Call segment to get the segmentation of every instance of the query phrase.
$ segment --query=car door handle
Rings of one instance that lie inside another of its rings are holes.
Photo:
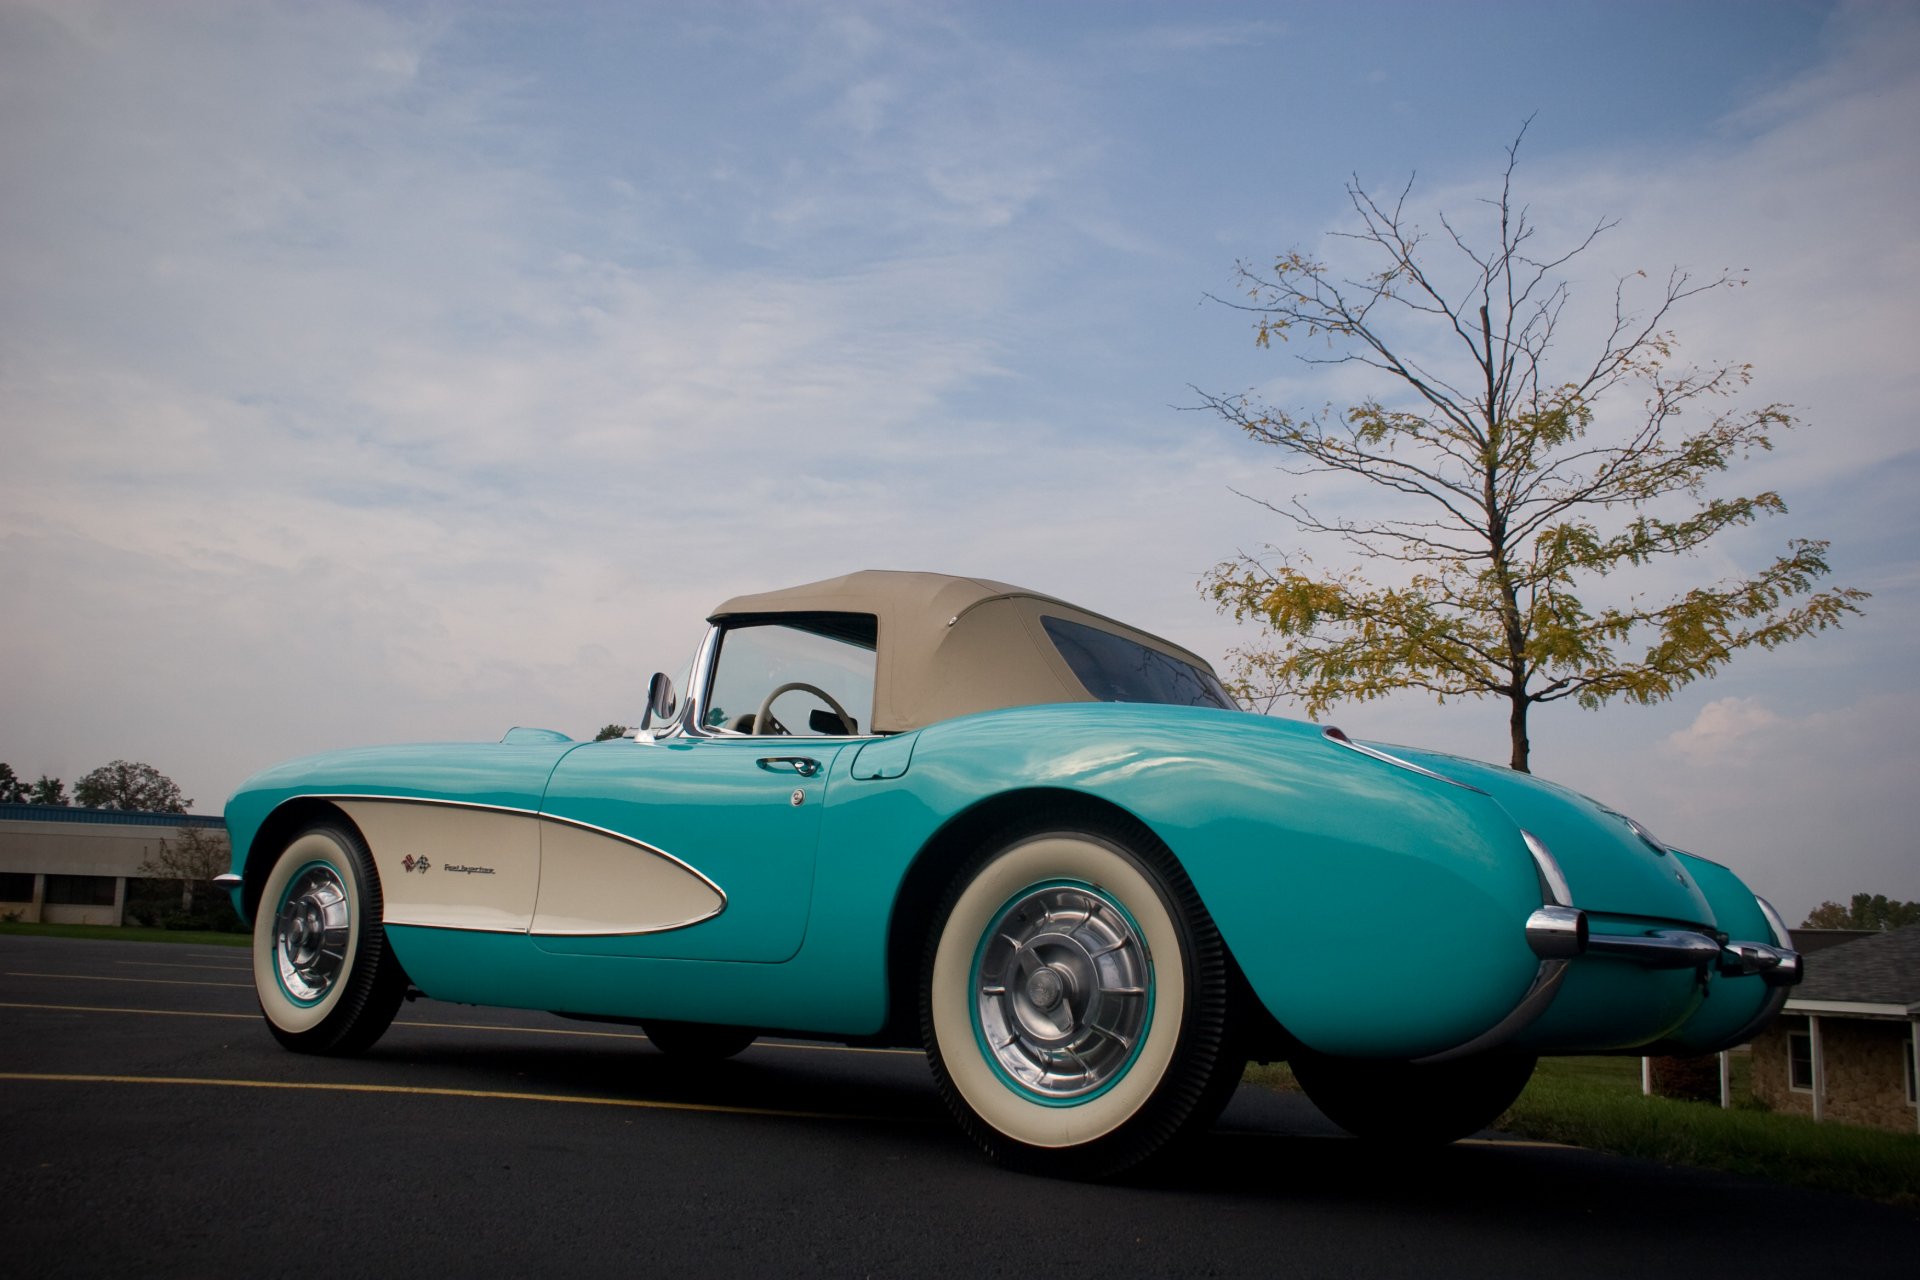
[[[760,768],[770,771],[790,770],[802,777],[811,777],[819,772],[820,766],[818,761],[811,758],[795,756],[761,757],[756,762]]]

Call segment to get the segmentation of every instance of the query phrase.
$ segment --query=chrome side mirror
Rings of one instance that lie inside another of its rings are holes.
[[[645,707],[639,728],[643,733],[657,722],[663,724],[671,723],[678,709],[678,696],[668,675],[658,671],[650,678]]]

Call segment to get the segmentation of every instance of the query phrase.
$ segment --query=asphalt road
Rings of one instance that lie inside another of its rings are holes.
[[[947,1120],[919,1054],[762,1043],[728,1064],[689,1070],[655,1052],[638,1033],[535,1014],[415,1002],[368,1056],[347,1061],[285,1053],[259,1024],[244,949],[0,937],[0,1264],[12,1275],[235,1276],[305,1274],[439,1277],[557,1272],[579,1275],[1366,1275],[1621,1276],[1679,1267],[1691,1274],[1782,1274],[1844,1263],[1855,1274],[1910,1274],[1920,1253],[1920,1217],[1851,1200],[1490,1135],[1413,1158],[1385,1154],[1342,1136],[1301,1098],[1244,1087],[1214,1133],[1179,1161],[1124,1186],[1070,1184],[1003,1173],[978,1156]]]

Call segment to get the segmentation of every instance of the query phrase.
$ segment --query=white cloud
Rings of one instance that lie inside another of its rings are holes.
[[[1665,759],[1680,765],[1645,780],[1643,815],[1668,839],[1733,866],[1797,921],[1818,902],[1865,890],[1910,899],[1920,896],[1920,855],[1912,835],[1920,821],[1920,798],[1913,785],[1920,754],[1920,693],[1908,688],[1793,717],[1774,716],[1743,698],[1723,699],[1705,708],[1687,732],[1668,738]]]
[[[1747,697],[1727,697],[1713,700],[1703,705],[1691,724],[1666,738],[1663,744],[1693,764],[1721,762],[1752,754],[1758,747],[1757,737],[1781,723],[1781,718],[1766,707],[1760,699]]]
[[[1218,22],[1168,23],[1153,25],[1127,34],[1118,43],[1135,50],[1159,54],[1203,53],[1244,46],[1256,46],[1268,44],[1285,35],[1288,29],[1285,23],[1255,19]]]

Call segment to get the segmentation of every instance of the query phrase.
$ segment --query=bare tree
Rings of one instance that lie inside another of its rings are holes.
[[[157,852],[138,867],[139,875],[144,878],[177,881],[180,889],[180,908],[183,913],[192,912],[196,887],[210,885],[214,878],[227,870],[230,864],[230,846],[224,833],[205,827],[183,825],[173,839],[161,839]]]
[[[1378,374],[1383,391],[1341,411],[1289,412],[1244,396],[1202,395],[1205,407],[1289,458],[1291,473],[1339,475],[1390,491],[1380,517],[1325,518],[1300,501],[1264,504],[1304,533],[1334,538],[1365,560],[1406,566],[1377,583],[1362,570],[1319,570],[1304,553],[1241,554],[1213,568],[1201,585],[1223,610],[1269,627],[1273,639],[1233,654],[1241,691],[1252,699],[1299,698],[1314,716],[1340,700],[1367,700],[1405,689],[1507,701],[1513,769],[1529,769],[1528,714],[1534,706],[1570,698],[1591,709],[1620,696],[1643,704],[1664,700],[1748,647],[1773,648],[1856,615],[1865,591],[1812,588],[1828,571],[1825,542],[1793,538],[1774,562],[1749,577],[1700,585],[1666,600],[1588,606],[1575,592],[1601,576],[1696,550],[1720,532],[1787,510],[1778,492],[1709,497],[1708,482],[1795,424],[1787,406],[1729,407],[1752,378],[1748,364],[1679,365],[1669,318],[1681,303],[1745,282],[1732,272],[1703,277],[1675,268],[1638,311],[1630,298],[1644,272],[1617,283],[1597,341],[1579,358],[1555,350],[1573,294],[1561,271],[1615,225],[1603,219],[1562,247],[1547,249],[1512,187],[1521,137],[1515,138],[1480,245],[1443,214],[1436,246],[1426,244],[1407,207],[1412,181],[1391,201],[1378,200],[1355,179],[1347,187],[1358,228],[1339,235],[1370,261],[1351,274],[1294,251],[1267,268],[1239,265],[1244,298],[1226,304],[1255,314],[1259,347],[1298,335],[1325,340],[1329,354],[1301,356],[1307,363],[1359,366]],[[1711,414],[1710,421],[1683,430],[1686,414]]]

